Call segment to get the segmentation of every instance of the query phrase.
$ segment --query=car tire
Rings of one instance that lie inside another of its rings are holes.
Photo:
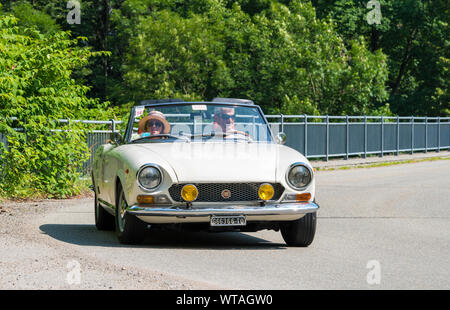
[[[317,217],[315,212],[307,214],[301,218],[295,221],[290,222],[280,227],[281,233],[284,240],[288,246],[297,247],[308,247],[312,242],[314,238],[315,234]]]
[[[94,187],[94,208],[95,224],[97,229],[103,231],[111,231],[115,229],[115,221],[114,216],[110,214],[100,205],[97,194],[94,181],[92,177],[92,183]]]
[[[116,234],[118,238],[120,243],[125,244],[139,244],[144,240],[145,236],[146,228],[146,224],[133,215],[129,214],[128,212],[124,211],[128,205],[125,198],[124,193],[120,184],[118,187],[116,203],[115,210],[115,220]]]

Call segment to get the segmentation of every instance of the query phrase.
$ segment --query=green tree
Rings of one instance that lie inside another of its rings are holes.
[[[112,19],[129,39],[124,64],[122,68],[126,87],[134,102],[149,97],[153,98],[176,96],[199,99],[210,99],[215,96],[247,97],[253,99],[269,113],[305,113],[360,114],[387,108],[378,103],[386,99],[385,83],[387,75],[386,60],[381,51],[372,54],[361,41],[355,40],[347,49],[329,21],[316,19],[313,6],[302,1],[293,1],[287,6],[273,1],[268,8],[251,15],[245,12],[235,3],[229,8],[223,3],[211,1],[205,12],[205,6],[199,14],[193,10],[183,10],[184,16],[171,10],[152,10],[152,5],[146,6],[143,2],[125,1],[121,10],[134,12],[125,18],[126,14],[118,14]]]
[[[383,16],[381,25],[368,25],[365,16],[368,10],[365,2],[359,1],[359,6],[346,0],[335,1],[332,15],[326,2],[319,0],[311,1],[299,0],[194,0],[190,1],[168,0],[81,0],[82,20],[81,25],[68,25],[66,21],[67,8],[57,0],[32,0],[33,8],[51,16],[63,30],[70,30],[76,36],[85,36],[89,41],[80,43],[91,47],[93,51],[110,51],[111,55],[91,58],[88,65],[74,72],[73,76],[80,83],[92,86],[87,95],[124,107],[141,99],[164,96],[180,96],[184,98],[207,99],[217,96],[248,97],[262,105],[268,113],[326,113],[335,114],[388,113],[386,84],[396,80],[391,69],[393,60],[385,57],[385,48],[381,49],[388,19],[383,11],[391,6],[382,1]],[[446,87],[442,84],[433,91],[432,100],[445,101]],[[438,66],[446,65],[447,56],[436,62]],[[5,0],[9,9],[13,6],[13,1]],[[442,81],[442,76],[435,79]]]
[[[77,43],[83,47],[89,46],[94,51],[110,51],[121,45],[119,41],[115,44],[113,29],[110,26],[110,17],[112,9],[119,5],[124,0],[80,0],[81,8],[81,24],[69,24],[67,21],[67,16],[70,10],[67,7],[68,1],[54,0],[25,0],[17,1],[5,0],[5,4],[4,11],[12,14],[19,18],[19,25],[28,27],[35,26],[43,33],[56,27],[59,30],[70,31],[73,37],[84,37],[88,39]],[[96,98],[100,98],[100,102],[106,102],[114,99],[114,94],[121,94],[121,90],[115,93],[111,91],[115,85],[120,85],[121,81],[120,66],[113,62],[110,54],[105,54],[89,59],[88,65],[82,67],[73,72],[73,76],[80,84],[91,85],[87,95]],[[88,107],[95,109],[101,107],[95,106]]]
[[[358,36],[363,36],[370,46],[372,51],[382,50],[388,57],[389,78],[388,83],[389,100],[392,111],[401,115],[414,115],[443,116],[448,115],[449,108],[448,79],[449,40],[450,34],[448,26],[450,17],[448,1],[442,0],[427,1],[415,0],[390,1],[380,0],[382,17],[380,24],[369,25],[367,21],[367,14],[371,11],[366,6],[369,1],[337,0],[332,1],[324,0],[312,0],[320,18],[329,16],[335,21],[338,32],[342,35],[347,44]]]
[[[74,69],[87,64],[89,58],[98,55],[85,48],[77,47],[79,39],[72,39],[68,32],[55,32],[44,35],[34,28],[18,27],[16,17],[0,15],[0,133],[7,136],[8,148],[1,144],[1,154],[0,193],[9,197],[25,197],[33,195],[44,195],[52,197],[64,197],[79,193],[77,182],[81,165],[88,153],[83,130],[76,124],[61,126],[55,119],[75,119],[83,116],[84,110],[88,105],[95,105],[99,101],[85,97],[89,87],[78,84],[71,76]]]
[[[42,11],[34,9],[30,3],[23,1],[18,1],[20,2],[15,2],[10,5],[10,10],[13,14],[19,20],[18,25],[19,25],[25,28],[30,28],[35,27],[42,33],[48,33],[55,32],[61,30],[61,27],[57,24],[56,20],[49,15]]]

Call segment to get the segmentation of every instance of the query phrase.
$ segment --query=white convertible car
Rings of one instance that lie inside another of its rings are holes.
[[[283,145],[287,137],[282,133],[274,135],[260,107],[249,100],[222,98],[217,98],[210,102],[186,102],[174,99],[144,101],[132,109],[124,135],[115,134],[111,142],[99,147],[95,153],[92,174],[92,178],[95,195],[95,223],[99,230],[115,230],[119,241],[126,244],[142,242],[148,229],[169,228],[212,231],[235,231],[252,232],[264,229],[279,230],[288,246],[309,246],[314,238],[316,226],[316,213],[319,207],[315,202],[315,184],[313,168],[306,158],[295,150]]]

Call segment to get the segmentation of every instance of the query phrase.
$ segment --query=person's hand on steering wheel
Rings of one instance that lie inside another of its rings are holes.
[[[232,135],[239,135],[243,136],[250,141],[254,141],[253,140],[249,134],[249,133],[243,131],[235,130],[229,130],[231,131],[227,131],[224,135],[225,138]]]

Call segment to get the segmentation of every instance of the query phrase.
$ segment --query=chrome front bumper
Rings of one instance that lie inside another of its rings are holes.
[[[219,205],[186,208],[174,207],[145,207],[141,205],[130,206],[127,210],[127,212],[134,215],[146,223],[155,224],[186,223],[195,223],[210,222],[211,216],[232,215],[246,215],[247,222],[256,221],[292,221],[302,218],[305,214],[315,212],[320,208],[315,202],[307,203],[283,203],[260,206],[232,205],[217,206]]]

